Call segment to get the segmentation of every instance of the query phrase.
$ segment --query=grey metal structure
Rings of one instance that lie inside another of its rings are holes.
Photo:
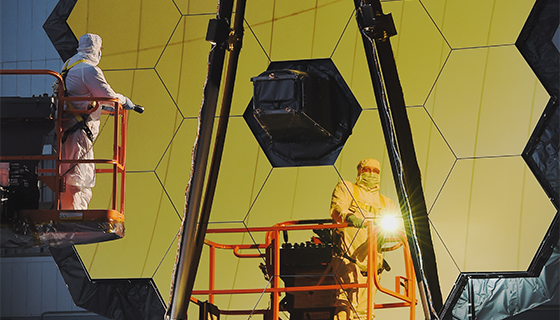
[[[438,319],[437,315],[442,306],[442,298],[437,271],[437,267],[421,180],[421,175],[418,165],[401,84],[399,78],[391,45],[390,37],[396,34],[394,23],[391,15],[383,13],[379,0],[363,1],[355,0],[357,22],[361,33],[383,130],[404,222],[425,316],[428,319]]]
[[[209,65],[206,85],[204,89],[204,99],[199,118],[199,129],[193,152],[193,160],[190,180],[187,188],[184,218],[182,225],[178,256],[174,273],[171,300],[166,313],[166,319],[174,320],[188,318],[186,313],[189,304],[204,241],[219,169],[231,103],[234,82],[243,31],[243,19],[246,0],[237,1],[234,29],[230,29],[233,6],[233,0],[219,2],[217,18],[210,21],[206,40],[211,41],[212,45],[209,57]],[[229,61],[220,121],[214,152],[203,203],[202,200],[213,125],[226,50],[231,46],[232,50]]]

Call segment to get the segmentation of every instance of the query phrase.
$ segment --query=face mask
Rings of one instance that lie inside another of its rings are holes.
[[[357,184],[361,185],[365,187],[369,190],[375,189],[379,187],[380,179],[380,175],[377,173],[370,172],[368,173],[361,173],[358,178]]]

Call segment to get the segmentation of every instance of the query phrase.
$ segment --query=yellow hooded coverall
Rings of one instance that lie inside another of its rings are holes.
[[[390,214],[400,217],[400,210],[391,199],[379,193],[380,185],[380,163],[374,159],[364,159],[357,166],[358,176],[355,184],[348,181],[342,181],[338,183],[333,191],[330,211],[332,219],[339,223],[348,222],[348,227],[339,230],[342,234],[342,249],[354,262],[346,258],[334,257],[332,265],[340,283],[367,283],[367,259],[368,241],[367,230],[364,226],[365,221],[372,220],[373,225],[377,225],[379,217]],[[365,319],[367,312],[367,289],[361,288],[359,289],[339,290],[336,304],[338,315],[335,319],[349,319],[351,314],[355,318]],[[373,270],[382,269],[383,261],[383,253],[378,253],[378,264]],[[371,295],[375,294],[377,288],[373,288]]]

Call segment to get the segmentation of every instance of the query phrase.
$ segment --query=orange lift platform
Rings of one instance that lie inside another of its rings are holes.
[[[208,229],[206,234],[265,233],[264,242],[252,244],[221,244],[206,239],[205,244],[209,250],[209,270],[208,289],[204,290],[199,289],[192,292],[191,301],[199,305],[201,312],[201,319],[210,319],[216,312],[222,315],[250,315],[263,314],[265,319],[279,319],[280,312],[290,312],[290,320],[309,319],[332,319],[334,315],[336,297],[339,291],[360,288],[368,291],[368,300],[367,319],[372,319],[373,309],[410,307],[410,320],[415,319],[416,293],[415,273],[406,236],[403,232],[397,231],[384,239],[384,244],[378,247],[378,238],[382,231],[380,226],[368,225],[368,258],[367,275],[376,275],[367,277],[367,283],[339,283],[331,259],[342,256],[341,250],[337,249],[337,245],[331,242],[336,229],[346,227],[347,223],[339,224],[329,220],[300,220],[283,222],[270,227]],[[265,260],[260,267],[267,282],[264,288],[225,289],[216,287],[215,275],[216,269],[216,249],[230,250],[239,259],[254,258]],[[378,252],[394,251],[402,248],[404,259],[405,275],[395,276],[395,288],[391,290],[382,286],[376,269]],[[223,310],[213,305],[215,295],[266,294],[271,296],[270,307],[266,309],[240,310]],[[287,232],[310,230],[321,237],[311,237],[311,241],[299,244],[288,244]],[[371,290],[375,287],[380,293],[393,297],[390,303],[376,303],[372,309],[374,295]],[[193,296],[208,296],[205,302]],[[248,250],[258,250],[258,253],[242,253]],[[202,312],[210,312],[206,316]],[[284,241],[281,241],[281,233]]]
[[[2,248],[83,244],[112,240],[124,237],[124,226],[127,113],[116,99],[101,97],[65,97],[62,90],[58,90],[58,95],[28,98],[14,97],[2,97],[2,113],[0,117],[2,124],[2,152],[0,156],[2,202]],[[112,157],[107,159],[71,160],[63,160],[58,152],[43,154],[44,131],[54,133],[56,140],[52,143],[55,150],[62,150],[62,123],[68,119],[65,115],[76,113],[92,113],[102,104],[114,107],[113,111],[102,110],[102,116],[112,116],[113,128],[113,140]],[[96,173],[112,174],[111,204],[109,209],[60,210],[60,193],[65,190],[65,180],[60,168],[63,163],[96,163]],[[15,201],[21,186],[14,186],[23,171],[29,176],[36,177],[22,183],[33,191],[40,182],[52,191],[51,206],[48,208],[38,207],[38,187],[35,201]],[[59,73],[49,70],[0,70],[0,75],[41,75],[53,76],[58,84],[58,88],[63,88],[63,78]],[[65,110],[64,106],[66,101],[96,101],[95,108],[88,110]],[[37,127],[43,122],[43,133],[33,133],[31,129]],[[17,128],[23,128],[23,132]]]

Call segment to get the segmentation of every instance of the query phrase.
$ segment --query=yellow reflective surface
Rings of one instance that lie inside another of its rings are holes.
[[[485,1],[406,0],[382,2],[385,12],[392,13],[398,34],[391,39],[406,102],[431,223],[444,300],[460,272],[526,270],[556,212],[520,156],[548,99],[546,93],[513,44],[533,5],[533,1]],[[354,17],[353,1],[248,0],[245,21],[245,36],[240,58],[226,143],[211,217],[212,227],[231,226],[269,226],[285,220],[328,218],[331,192],[340,179],[355,181],[357,161],[366,157],[378,158],[382,164],[381,185],[383,193],[398,202],[363,47]],[[104,50],[100,65],[112,87],[146,108],[144,114],[129,113],[128,151],[127,158],[126,237],[120,241],[77,247],[92,278],[153,277],[163,297],[167,301],[189,174],[210,44],[205,39],[208,20],[214,18],[217,1],[172,1],[80,0],[68,21],[77,37],[86,32],[98,33],[103,39]],[[273,169],[241,116],[252,97],[251,78],[265,71],[270,61],[332,57],[332,59],[364,110],[334,166]],[[217,283],[224,289],[267,286],[256,259],[237,260],[231,253],[219,252]],[[221,308],[241,309],[267,306],[268,297],[243,295],[216,297],[216,304]],[[110,180],[99,176],[91,204],[109,206],[107,190]],[[208,236],[216,241],[245,243],[264,242],[264,235],[259,233],[252,236]],[[379,319],[402,318],[404,310],[377,310]],[[207,270],[201,269],[196,288],[207,287]],[[100,136],[99,149],[109,143],[106,132]],[[208,255],[204,252],[200,265],[205,267]],[[416,319],[424,319],[419,306]],[[384,281],[394,282],[389,272]],[[311,232],[293,239],[310,237]]]

